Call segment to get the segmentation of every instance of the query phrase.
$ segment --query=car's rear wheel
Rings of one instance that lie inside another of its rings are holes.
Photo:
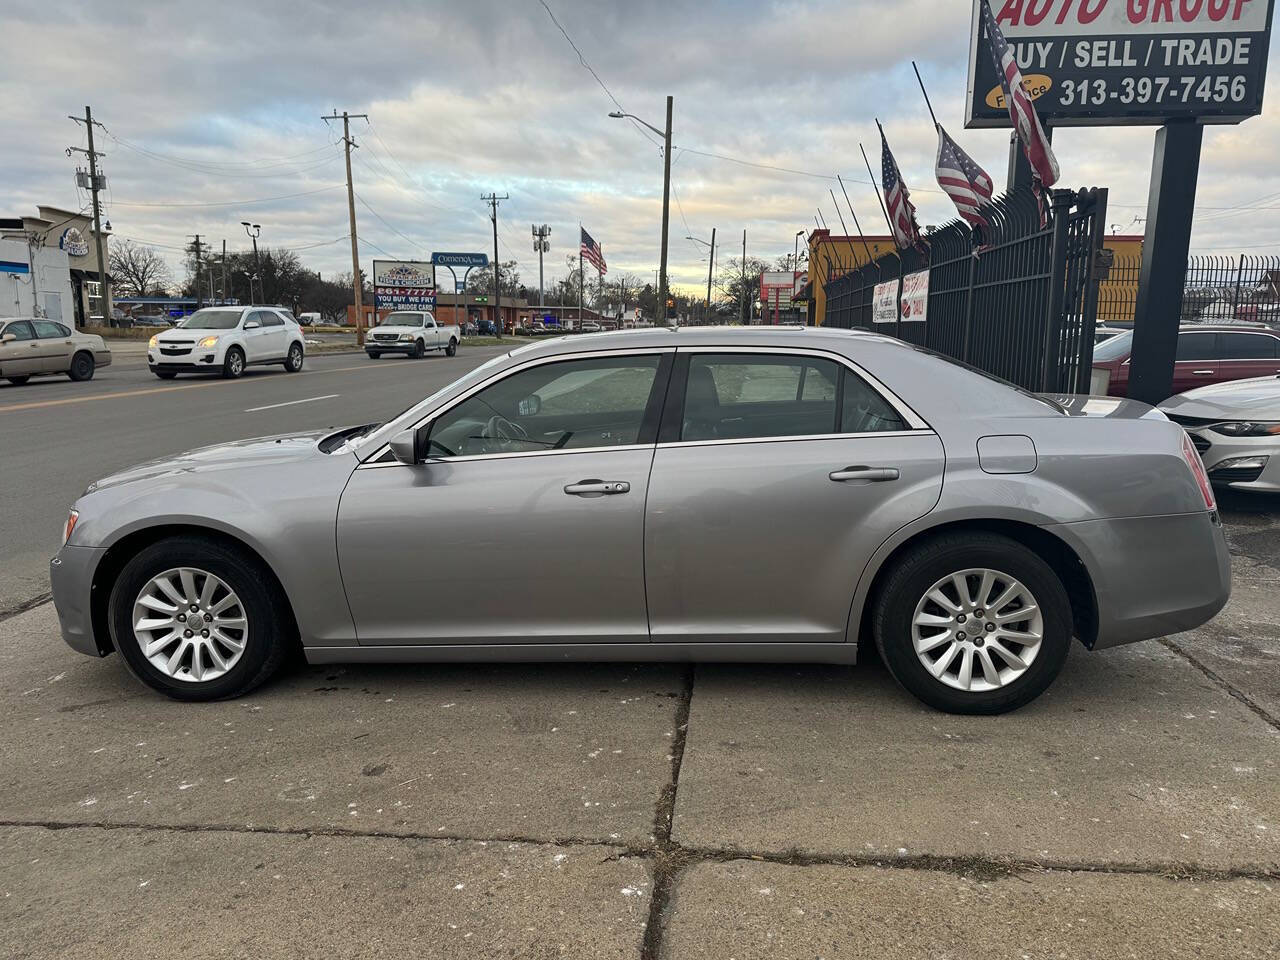
[[[153,369],[153,373],[159,378],[165,380],[175,379],[178,371],[171,370]]]
[[[69,378],[73,381],[86,381],[92,379],[96,366],[95,360],[92,354],[86,351],[79,351],[73,357],[68,372]]]
[[[458,343],[456,339],[451,339],[445,350],[447,356],[452,357],[456,355]]]
[[[30,379],[30,375],[22,375],[9,377],[6,379],[12,384],[20,386],[26,384]]]
[[[998,714],[1019,708],[1041,694],[1060,672],[1069,648],[1073,623],[1068,595],[1057,575],[1043,559],[1019,542],[993,533],[945,534],[906,551],[888,572],[872,608],[874,640],[888,669],[907,690],[927,704],[954,714]]]
[[[245,367],[245,356],[241,348],[232,346],[228,349],[225,356],[222,372],[224,378],[233,379],[238,378],[243,374]]]
[[[302,345],[295,342],[290,346],[287,357],[284,363],[284,367],[287,372],[298,372],[302,369],[304,361],[304,354]]]
[[[197,537],[177,537],[159,541],[139,552],[124,568],[111,591],[109,610],[112,639],[131,671],[148,685],[174,699],[192,701],[214,700],[242,695],[269,679],[282,665],[294,643],[291,621],[281,611],[287,607],[269,572],[251,555],[220,543]]]

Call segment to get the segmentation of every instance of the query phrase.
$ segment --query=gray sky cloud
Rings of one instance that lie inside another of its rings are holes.
[[[2,15],[6,54],[0,72],[7,130],[0,147],[7,216],[33,212],[37,202],[73,207],[88,201],[75,189],[67,145],[83,146],[83,130],[64,118],[90,104],[109,132],[98,140],[111,186],[107,211],[117,234],[157,244],[176,260],[189,233],[243,247],[242,219],[263,223],[262,241],[303,248],[306,263],[328,274],[350,268],[339,131],[318,118],[335,107],[371,114],[372,125],[354,121],[357,213],[364,262],[382,254],[412,258],[437,250],[493,248],[482,192],[510,193],[501,210],[501,256],[519,259],[526,282],[538,274],[528,224],[547,221],[553,229],[548,275],[562,275],[580,220],[603,245],[611,269],[650,278],[658,256],[662,164],[659,150],[632,125],[605,117],[614,107],[537,0],[475,0],[466,4],[295,2],[132,2],[52,4],[9,0]],[[877,163],[874,117],[882,119],[925,223],[941,223],[955,214],[931,176],[936,141],[908,61],[918,59],[941,122],[1000,183],[1006,167],[1007,131],[961,129],[970,7],[960,0],[674,3],[547,0],[558,19],[624,107],[660,126],[665,94],[675,96],[671,269],[673,281],[693,291],[705,282],[705,251],[682,237],[718,230],[728,256],[738,252],[745,227],[750,254],[771,258],[790,251],[796,230],[813,226],[816,208],[836,227],[827,180],[707,157],[694,150],[826,176],[842,173],[865,230],[885,230],[857,147],[862,142]],[[1206,132],[1194,247],[1280,253],[1279,176],[1273,160],[1280,138],[1275,108],[1258,118]],[[1153,130],[1135,128],[1061,130],[1055,137],[1065,185],[1110,187],[1110,221],[1131,230],[1145,209]]]

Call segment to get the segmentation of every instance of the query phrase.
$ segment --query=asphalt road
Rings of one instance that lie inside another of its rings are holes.
[[[185,376],[163,383],[149,373],[140,349],[117,349],[115,362],[87,383],[73,383],[62,377],[36,379],[21,387],[0,381],[0,484],[6,506],[0,513],[0,612],[22,604],[48,591],[47,562],[55,551],[68,508],[90,482],[130,465],[218,442],[387,419],[505,349],[493,346],[462,350],[454,359],[432,354],[422,360],[387,357],[374,362],[358,352],[310,356],[302,373],[289,375],[279,367],[250,368],[240,381],[226,381],[214,376]]]

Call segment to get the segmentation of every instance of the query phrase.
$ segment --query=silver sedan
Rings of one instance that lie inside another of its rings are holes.
[[[94,484],[74,506],[50,573],[64,637],[77,650],[102,657],[116,650],[140,679],[175,699],[199,700],[240,695],[271,677],[298,647],[311,663],[474,660],[657,659],[855,662],[862,638],[873,639],[893,675],[922,701],[944,710],[994,714],[1026,704],[1046,688],[1061,669],[1072,638],[1095,650],[1195,627],[1213,617],[1229,597],[1230,571],[1223,531],[1200,459],[1181,429],[1147,405],[1106,398],[1041,399],[939,356],[881,336],[836,330],[703,328],[589,335],[538,342],[492,360],[385,424],[212,447],[128,470]]]
[[[112,355],[101,336],[80,332],[59,321],[37,318],[21,318],[9,320],[0,318],[0,377],[16,385],[25,384],[32,376],[66,374],[73,381],[90,380],[98,368],[110,365]]]

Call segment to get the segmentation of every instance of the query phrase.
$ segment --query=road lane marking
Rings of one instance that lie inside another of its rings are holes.
[[[306,403],[335,398],[341,396],[338,394],[333,394],[315,397],[283,402],[246,409],[244,412],[255,412],[293,405]]]

